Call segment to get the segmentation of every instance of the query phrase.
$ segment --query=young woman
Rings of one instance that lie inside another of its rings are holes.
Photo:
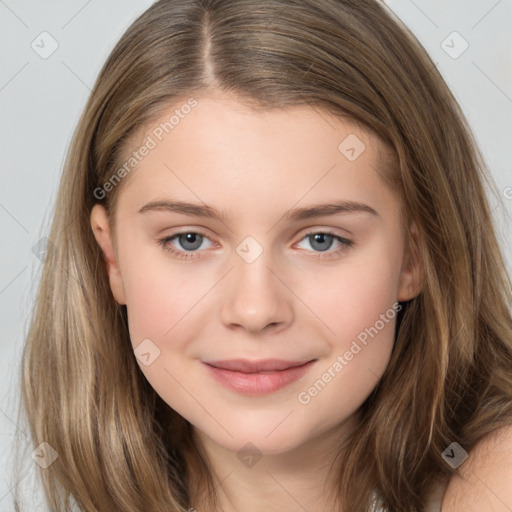
[[[426,52],[383,4],[372,0],[160,0],[139,17],[121,38],[101,71],[72,141],[62,178],[50,238],[56,249],[47,258],[24,356],[23,401],[41,466],[42,481],[51,510],[110,511],[405,511],[511,510],[512,496],[507,484],[512,478],[512,331],[510,282],[498,247],[484,185],[493,186],[459,107]]]

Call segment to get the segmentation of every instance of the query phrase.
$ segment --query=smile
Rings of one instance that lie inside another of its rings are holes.
[[[254,396],[268,394],[276,391],[296,381],[306,374],[317,360],[311,360],[307,362],[286,362],[273,360],[269,360],[260,362],[251,362],[240,360],[207,363],[203,362],[209,373],[216,381],[231,389],[240,393]]]

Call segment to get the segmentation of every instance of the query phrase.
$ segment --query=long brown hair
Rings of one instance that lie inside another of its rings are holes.
[[[361,123],[392,149],[395,158],[386,167],[386,182],[401,198],[404,219],[417,225],[421,237],[411,253],[421,258],[425,279],[421,294],[403,305],[391,359],[382,379],[362,407],[362,422],[332,469],[340,475],[335,493],[343,510],[367,512],[374,491],[387,511],[410,511],[423,509],[431,482],[454,472],[440,455],[450,443],[456,441],[467,451],[493,430],[512,423],[512,331],[510,282],[495,234],[485,189],[496,191],[459,106],[424,49],[383,3],[371,0],[158,0],[127,29],[103,66],[75,132],[65,164],[49,238],[55,250],[48,251],[23,356],[22,401],[35,447],[46,441],[58,454],[58,459],[41,473],[45,494],[53,511],[64,511],[73,500],[82,511],[183,512],[190,506],[189,471],[201,471],[209,479],[208,468],[191,439],[190,424],[162,401],[143,376],[134,357],[127,328],[125,307],[116,303],[109,287],[105,263],[88,222],[93,205],[102,201],[112,215],[122,182],[100,198],[97,191],[117,173],[127,138],[174,105],[214,89],[233,92],[254,108],[267,109],[309,105]]]

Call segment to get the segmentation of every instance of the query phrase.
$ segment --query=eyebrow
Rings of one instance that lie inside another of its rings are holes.
[[[335,215],[341,213],[348,213],[365,212],[378,217],[379,215],[376,210],[369,206],[359,202],[346,200],[328,203],[312,205],[312,206],[293,209],[285,213],[282,218],[286,220],[296,221],[325,216]],[[210,206],[178,201],[171,201],[164,200],[160,201],[153,201],[140,208],[139,213],[143,213],[149,211],[169,211],[197,217],[202,217],[216,219],[223,222],[227,221],[228,216],[225,211],[219,211]]]

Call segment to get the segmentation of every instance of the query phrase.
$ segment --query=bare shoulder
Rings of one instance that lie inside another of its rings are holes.
[[[479,442],[469,454],[468,458],[459,466],[456,473],[450,480],[446,488],[442,502],[441,512],[454,512],[462,510],[466,512],[512,512],[512,425],[497,430]]]

